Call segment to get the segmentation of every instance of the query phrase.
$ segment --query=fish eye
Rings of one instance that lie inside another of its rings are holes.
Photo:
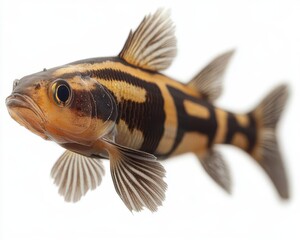
[[[53,97],[55,101],[59,106],[63,107],[67,106],[70,102],[72,97],[72,92],[70,87],[68,83],[64,80],[59,80],[55,82],[52,87],[53,91]]]

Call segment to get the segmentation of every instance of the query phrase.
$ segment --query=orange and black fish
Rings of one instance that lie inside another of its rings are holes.
[[[146,207],[153,212],[163,203],[167,186],[164,180],[166,169],[157,161],[181,154],[191,152],[195,154],[208,174],[227,192],[231,192],[231,180],[229,170],[221,155],[215,148],[215,144],[228,144],[233,145],[247,152],[268,174],[280,196],[284,199],[289,197],[287,177],[276,139],[276,126],[286,102],[288,91],[286,85],[277,86],[253,111],[242,114],[233,113],[215,106],[214,102],[222,92],[221,80],[232,55],[233,50],[221,55],[214,59],[187,84],[181,83],[158,72],[170,65],[176,54],[176,39],[174,35],[174,27],[167,11],[159,10],[156,13],[146,16],[135,31],[131,31],[123,48],[118,56],[81,60],[26,76],[19,80],[15,80],[12,93],[6,100],[9,113],[13,119],[44,139],[54,141],[67,150],[58,160],[53,167],[51,174],[65,200],[76,202],[91,189],[95,189],[101,182],[104,171],[101,159],[109,159],[111,175],[116,191],[130,211],[139,211]]]

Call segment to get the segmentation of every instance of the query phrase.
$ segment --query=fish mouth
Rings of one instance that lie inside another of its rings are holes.
[[[6,100],[6,105],[8,109],[8,111],[12,118],[20,124],[39,136],[45,139],[48,139],[47,135],[45,134],[45,130],[44,126],[46,121],[45,122],[45,117],[42,111],[41,110],[37,105],[30,97],[16,93],[11,94]]]

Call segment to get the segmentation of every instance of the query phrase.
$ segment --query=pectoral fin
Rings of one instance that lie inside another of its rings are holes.
[[[197,155],[197,156],[205,170],[217,184],[223,188],[226,192],[230,193],[231,191],[231,182],[230,173],[228,168],[227,165],[223,159],[222,155],[218,152],[214,150],[211,150],[203,156],[199,155]]]
[[[103,164],[101,160],[96,158],[91,158],[66,150],[63,154],[57,161],[53,167],[51,173],[52,178],[54,179],[54,183],[59,187],[59,193],[64,196],[64,199],[68,202],[75,202],[79,201],[82,196],[85,195],[88,190],[92,190],[99,186],[105,173]]]
[[[136,150],[119,145],[104,138],[103,140],[109,153],[111,173],[115,188],[120,197],[130,211],[141,211],[145,207],[152,211],[156,211],[158,207],[162,205],[162,202],[165,198],[165,193],[167,186],[163,179],[165,176],[165,170],[161,164],[157,162],[156,157],[148,153]]]

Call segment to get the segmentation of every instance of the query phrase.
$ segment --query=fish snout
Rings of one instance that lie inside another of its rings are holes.
[[[12,109],[17,109],[24,108],[30,110],[38,117],[39,117],[40,121],[43,122],[45,121],[45,117],[42,111],[39,107],[29,96],[18,93],[13,92],[11,95],[6,98],[6,105],[9,110]]]
[[[6,105],[8,109],[18,108],[22,107],[24,108],[28,108],[30,109],[31,107],[28,101],[24,100],[27,99],[20,94],[16,93],[12,93],[11,95],[6,98]],[[14,87],[15,89],[15,84]]]
[[[44,126],[45,122],[45,118],[43,113],[39,107],[38,107],[30,97],[16,93],[12,93],[9,97],[6,98],[6,105],[9,113],[14,120],[23,126],[24,126],[34,133],[40,136],[45,139],[48,139],[47,134],[46,136]]]

